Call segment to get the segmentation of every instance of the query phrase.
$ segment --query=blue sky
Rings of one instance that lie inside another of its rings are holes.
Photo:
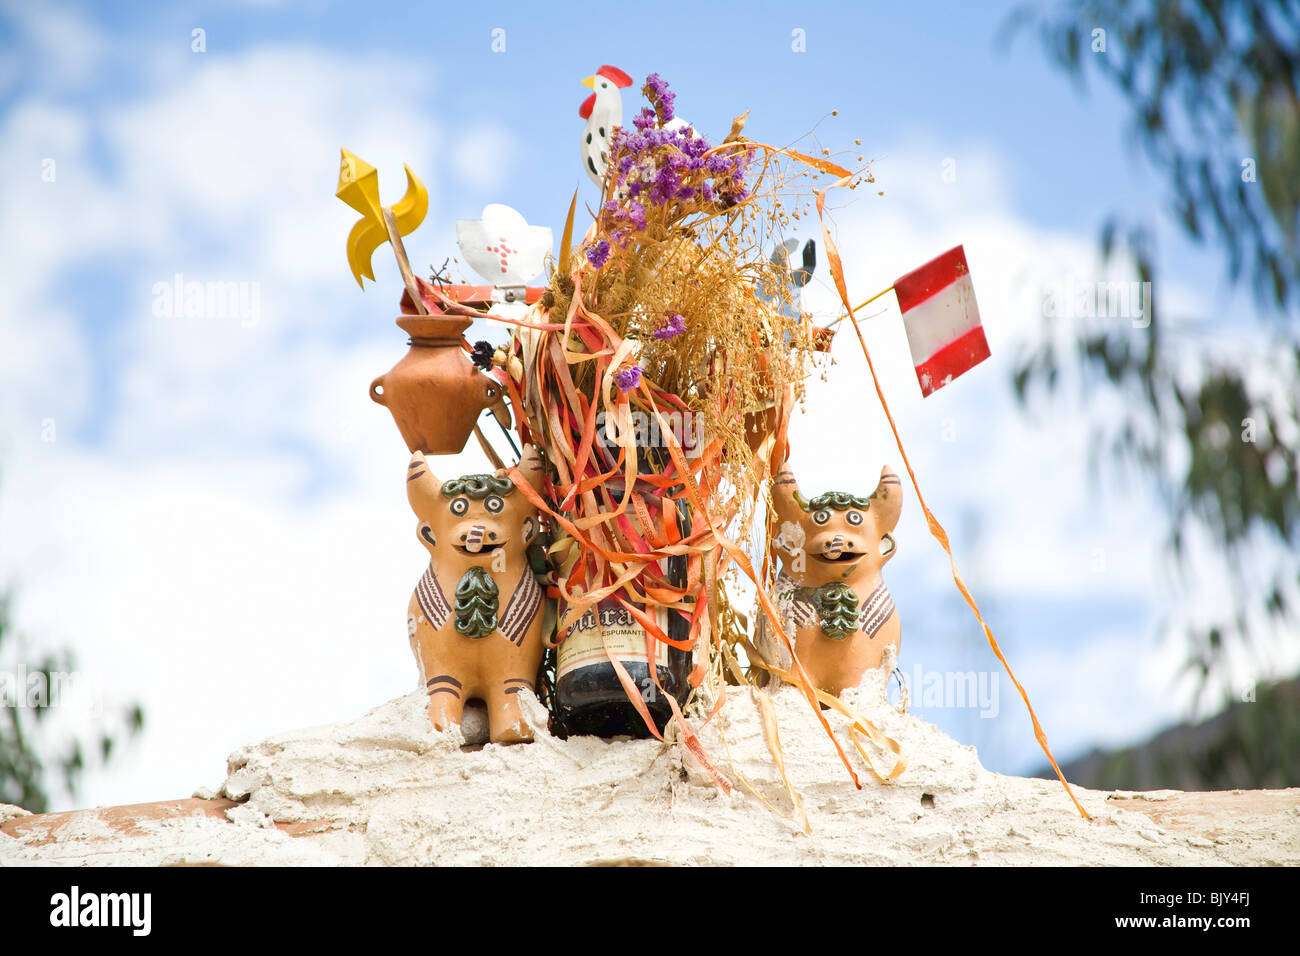
[[[598,17],[558,5],[491,3],[452,7],[441,4],[367,3],[363,12],[347,3],[249,3],[216,4],[130,3],[65,7],[112,38],[105,55],[110,75],[77,92],[76,100],[89,106],[109,104],[149,88],[138,57],[173,45],[185,51],[192,28],[207,30],[208,55],[217,57],[265,43],[292,42],[378,65],[391,57],[418,61],[435,84],[429,95],[412,101],[414,123],[425,109],[454,127],[500,116],[526,140],[543,137],[572,119],[583,90],[570,82],[601,61],[624,63],[637,78],[656,69],[681,91],[696,124],[723,130],[740,103],[753,110],[752,129],[772,142],[793,141],[838,108],[839,120],[819,127],[828,143],[840,145],[860,135],[868,145],[915,129],[929,134],[943,158],[976,141],[1002,144],[1015,159],[1016,210],[1050,226],[1095,223],[1110,206],[1155,212],[1154,192],[1129,143],[1120,103],[1109,90],[1094,85],[1087,95],[1044,61],[1033,32],[1023,30],[1009,46],[994,40],[1014,4],[720,4],[661,3],[653,13],[612,4]],[[521,208],[564,189],[573,171],[544,160],[515,167],[505,200]],[[4,102],[44,90],[34,49],[15,43],[26,76],[11,84]],[[506,54],[491,53],[491,30],[506,30]],[[792,31],[805,30],[807,53],[792,53]]]
[[[572,191],[595,201],[578,159],[582,78],[609,62],[639,78],[656,70],[678,91],[678,111],[715,139],[746,108],[753,138],[871,159],[882,197],[860,192],[835,215],[852,291],[864,297],[957,242],[966,243],[994,358],[923,403],[892,304],[867,323],[870,344],[923,488],[1061,757],[1143,736],[1186,711],[1176,675],[1181,649],[1154,641],[1164,581],[1152,504],[1136,492],[1101,498],[1085,477],[1086,423],[1063,406],[1021,416],[1007,385],[1015,354],[1042,333],[1036,302],[1044,285],[1111,278],[1095,261],[1095,232],[1110,211],[1157,222],[1162,191],[1134,148],[1121,102],[1097,85],[1086,93],[1047,65],[1032,34],[1003,49],[995,42],[1009,4],[671,5],[590,9],[539,4],[440,4],[266,3],[0,6],[1,249],[11,275],[0,290],[0,579],[18,587],[17,621],[34,644],[71,644],[104,701],[140,699],[150,721],[144,738],[90,782],[82,803],[157,799],[220,780],[223,755],[242,742],[305,724],[349,718],[410,688],[414,678],[401,619],[422,558],[400,488],[406,455],[387,416],[365,399],[366,384],[400,357],[404,339],[391,324],[401,283],[384,248],[375,254],[376,283],[359,292],[346,267],[343,242],[354,215],[333,197],[340,145],[377,166],[386,202],[398,198],[407,161],[431,190],[429,219],[407,243],[417,269],[455,255],[454,222],[500,201],[558,232]],[[869,489],[882,463],[900,465],[849,337],[840,335],[826,382],[816,382],[793,436],[804,486]],[[888,579],[904,621],[904,671],[998,670],[909,494]],[[1003,680],[996,720],[957,707],[919,709],[998,770],[1023,773],[1043,760],[1010,683]],[[1243,313],[1215,263],[1163,227],[1161,303],[1190,316]],[[258,322],[157,316],[155,288],[173,277],[258,284]],[[807,304],[830,318],[835,306],[821,274]],[[474,450],[440,466],[448,475],[478,467]],[[956,181],[940,179],[944,159],[956,160]],[[193,29],[204,30],[205,52],[191,51]],[[496,28],[505,30],[505,53],[491,52]],[[803,30],[807,52],[792,52],[794,30]],[[56,161],[56,181],[40,178],[47,159]]]

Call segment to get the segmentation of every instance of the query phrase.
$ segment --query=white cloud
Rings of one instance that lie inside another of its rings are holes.
[[[476,125],[459,133],[451,150],[452,170],[456,176],[470,186],[485,191],[499,189],[505,185],[513,163],[514,156],[520,147],[515,138],[504,125],[495,123]]]
[[[28,50],[27,65],[32,74],[45,89],[61,90],[78,87],[93,79],[101,68],[107,52],[107,43],[101,32],[71,9],[24,3],[19,1],[4,4],[3,15],[12,20],[23,46]]]
[[[338,179],[339,147],[344,145],[378,169],[382,200],[393,203],[405,192],[404,162],[428,183],[435,177],[439,127],[424,116],[432,77],[394,65],[394,70],[304,49],[264,46],[231,58],[195,57],[174,78],[169,93],[129,104],[105,117],[106,131],[124,174],[120,188],[132,196],[150,221],[193,221],[198,238],[165,253],[170,262],[186,256],[208,258],[213,239],[235,246],[218,252],[285,282],[335,277],[342,254],[339,237],[357,216],[340,202],[321,202],[333,193]]]

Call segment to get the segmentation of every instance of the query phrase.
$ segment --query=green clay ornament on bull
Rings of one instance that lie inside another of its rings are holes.
[[[827,637],[836,640],[842,640],[858,630],[860,608],[858,598],[850,586],[840,582],[826,583],[812,592],[812,600],[818,612],[820,626]]]
[[[461,578],[454,592],[455,626],[458,632],[466,637],[476,639],[487,637],[496,630],[499,605],[499,590],[493,578],[482,567],[471,567]]]

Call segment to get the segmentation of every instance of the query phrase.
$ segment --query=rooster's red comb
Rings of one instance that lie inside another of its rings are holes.
[[[617,87],[624,88],[631,86],[633,82],[632,78],[628,74],[614,66],[606,65],[602,65],[596,74],[606,78],[614,82]]]

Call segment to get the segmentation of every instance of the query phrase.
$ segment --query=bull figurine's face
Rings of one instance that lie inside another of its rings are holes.
[[[444,560],[459,564],[486,566],[501,559],[521,567],[528,546],[540,531],[537,509],[505,475],[469,475],[442,483],[434,476],[422,454],[417,451],[410,462],[407,481],[408,499],[419,521],[417,535],[436,561]],[[520,472],[534,489],[540,489],[543,476],[541,458],[535,448],[529,445],[519,465]]]
[[[891,533],[897,524],[901,508],[901,484],[896,474],[887,467],[883,468],[877,489],[867,498],[841,492],[830,492],[808,500],[800,492],[791,470],[786,466],[775,478],[771,492],[778,522],[773,543],[789,575],[799,584],[817,585],[834,581],[852,582],[877,573],[895,552],[896,546]]]

